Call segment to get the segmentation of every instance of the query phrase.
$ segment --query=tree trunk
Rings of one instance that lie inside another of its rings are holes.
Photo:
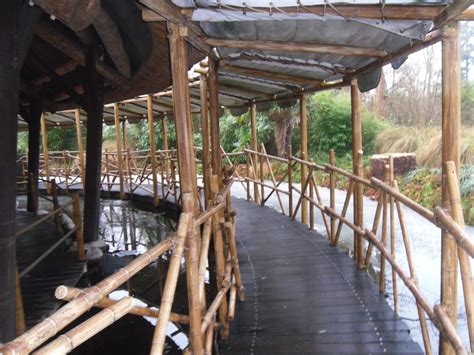
[[[278,108],[270,115],[275,121],[275,131],[274,133],[277,150],[277,154],[282,157],[286,156],[287,150],[288,145],[291,144],[291,136],[293,128],[292,115],[290,109],[284,109]]]

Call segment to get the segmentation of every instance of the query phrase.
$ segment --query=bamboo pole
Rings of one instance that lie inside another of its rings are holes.
[[[290,143],[287,148],[287,165],[288,185],[288,196],[289,214],[290,218],[293,214],[293,183],[292,156],[292,147]]]
[[[78,255],[78,260],[85,260],[84,240],[82,223],[81,216],[79,197],[78,193],[72,193],[73,207],[73,220],[76,228],[76,240]]]
[[[335,210],[336,202],[335,197],[336,181],[336,177],[333,171],[329,171],[330,177],[330,208],[334,210]],[[330,226],[331,224],[329,237],[331,244],[332,244],[335,239],[336,227],[336,219],[333,215],[330,218]],[[329,154],[329,164],[333,166],[335,166],[336,162],[335,161],[335,153],[334,149],[330,149]]]
[[[442,41],[442,164],[442,207],[450,211],[450,206],[449,191],[446,167],[445,163],[452,160],[458,170],[460,166],[460,59],[459,27],[457,22],[454,22],[451,27],[453,33]],[[442,230],[441,257],[441,302],[450,320],[455,328],[457,324],[457,249],[456,242],[450,234]],[[453,348],[445,338],[441,335],[439,351],[441,355],[454,354]],[[459,170],[457,174],[459,177]]]
[[[251,199],[250,186],[250,154],[246,152],[244,152],[246,161],[246,177],[245,177],[247,188],[247,201],[250,201]]]
[[[80,117],[80,113],[79,109],[74,109],[75,116],[76,130],[77,142],[79,153],[79,165],[80,169],[81,181],[83,187],[83,191],[84,191],[85,185],[85,172],[84,151],[82,133],[81,122]]]
[[[24,333],[26,329],[25,321],[25,317],[22,296],[20,278],[19,276],[18,267],[16,267],[16,281],[15,304],[15,309],[16,331],[16,336],[18,336]]]
[[[128,313],[134,306],[134,301],[132,297],[126,297],[115,304],[103,310],[82,323],[66,333],[60,336],[50,343],[33,353],[39,355],[62,354],[70,352],[81,344],[113,323]]]
[[[387,222],[388,216],[388,195],[385,193],[383,193],[382,203],[383,207],[382,208],[382,238],[381,242],[384,247],[388,246],[387,245],[387,226],[388,220]],[[379,287],[379,292],[384,293],[386,288],[385,281],[385,258],[383,254],[381,254],[380,258],[380,264]],[[389,172],[387,166],[385,166],[384,175],[385,181],[388,181],[389,177]]]
[[[0,347],[0,353],[9,354],[28,353],[42,344],[87,311],[103,298],[171,248],[173,241],[167,238],[135,259],[125,266],[103,280],[96,285],[83,290],[84,292],[73,300],[59,309],[44,320],[28,330],[13,341]]]
[[[50,178],[49,159],[48,148],[47,139],[46,128],[45,115],[43,112],[41,115],[41,132],[43,149],[44,165],[45,172],[46,176],[46,180],[49,182]],[[50,188],[49,184],[46,184],[47,193],[49,194],[50,192]]]
[[[199,293],[199,297],[205,309],[205,282],[206,268],[208,264],[208,255],[210,243],[212,227],[212,216],[211,219],[207,219],[204,225],[202,236],[201,248],[200,252],[199,263],[199,286],[200,284]],[[210,205],[211,201],[209,201],[208,206]]]
[[[466,251],[471,258],[474,258],[474,243],[464,229],[449,216],[441,207],[437,206],[434,210],[435,222],[439,227],[445,229],[450,233],[451,233],[456,240],[457,244]]]
[[[157,322],[153,338],[151,351],[150,354],[162,354],[164,350],[166,335],[166,329],[169,319],[175,295],[181,262],[181,260],[184,250],[184,243],[189,229],[189,225],[192,220],[192,213],[182,213],[179,221],[176,242],[169,265],[164,290],[162,294],[160,309],[160,316]]]
[[[114,118],[116,142],[117,158],[117,164],[119,179],[120,199],[125,199],[124,185],[123,166],[122,150],[121,143],[120,125],[119,110],[119,103],[114,103]]]
[[[176,24],[170,24],[171,33],[170,42],[171,63],[173,87],[173,114],[175,123],[178,148],[178,159],[182,207],[183,211],[191,213],[193,217],[187,232],[186,245],[186,273],[190,332],[189,337],[193,353],[199,355],[204,353],[202,332],[200,328],[202,315],[201,303],[199,297],[199,278],[198,273],[199,253],[197,241],[198,236],[194,226],[194,218],[197,208],[196,198],[197,194],[195,158],[191,120],[189,86],[187,73],[188,69],[188,44],[186,40],[186,35]],[[212,128],[217,129],[217,146],[213,140],[213,153],[216,148],[220,159],[219,126],[217,121]]]
[[[31,213],[32,211],[34,215],[37,215],[38,209],[38,197],[37,184],[35,180],[35,177],[33,173],[28,173],[28,185],[29,193],[31,197]]]
[[[261,187],[260,194],[260,202],[261,206],[264,206],[265,202],[265,192],[264,187],[265,189],[264,182],[264,158],[263,154],[262,154],[257,157],[259,157],[259,161],[260,179],[260,189]],[[264,153],[261,147],[260,148],[260,153]]]
[[[256,117],[256,104],[252,103],[250,107],[250,112],[251,134],[251,148],[254,152],[258,150],[257,130]],[[257,159],[257,155],[255,153],[252,157],[253,165],[254,163],[253,170],[253,174],[255,180],[259,179],[259,170],[256,164]],[[255,182],[253,187],[254,193],[254,202],[258,204],[261,202],[258,189],[258,186]]]
[[[235,285],[239,292],[239,298],[242,302],[244,299],[244,289],[241,277],[241,274],[239,264],[237,248],[236,244],[235,231],[235,223],[231,222],[225,222],[224,227],[226,231],[227,241],[228,242],[231,259],[235,281]]]
[[[58,300],[62,300],[71,301],[85,291],[81,289],[65,286],[59,286],[55,292],[55,296]],[[130,314],[149,317],[158,318],[160,317],[160,311],[154,308],[138,306],[134,306],[129,312]],[[170,321],[176,322],[182,324],[189,324],[189,318],[188,316],[171,312],[169,318]],[[107,308],[115,304],[120,301],[113,300],[106,296],[96,303],[93,307],[103,308]]]
[[[314,205],[313,203],[309,203],[309,229],[313,230],[314,228]],[[315,199],[314,198],[314,189],[316,189],[315,179],[313,174],[312,179],[308,175],[308,179],[311,179],[309,188],[309,195],[310,201]],[[322,215],[324,220],[325,217],[324,212]],[[309,161],[313,162],[312,159]]]
[[[208,103],[208,93],[206,75],[200,73],[200,91],[201,113],[201,125],[202,147],[203,174],[204,182],[204,192],[206,207],[208,207],[207,203],[212,199],[211,182],[212,169],[211,164],[211,152],[210,135],[209,126]]]
[[[470,259],[465,250],[457,243],[457,251],[461,275],[466,313],[470,344],[471,351],[474,352],[474,296],[473,279]],[[451,212],[454,220],[462,228],[464,228],[464,219],[460,193],[459,182],[456,171],[456,164],[452,161],[445,162],[445,171],[447,175],[447,180],[449,192],[449,196],[451,205]]]
[[[205,355],[212,355],[213,343],[214,327],[208,327],[205,338]]]
[[[351,100],[352,122],[352,144],[353,166],[353,173],[359,177],[363,177],[362,164],[362,136],[361,115],[360,111],[361,101],[360,92],[358,88],[357,80],[351,80]],[[359,226],[363,227],[363,186],[357,182],[354,189],[354,198],[353,202],[354,206],[354,223]],[[354,251],[357,264],[359,268],[363,267],[363,250],[362,235],[354,234]]]
[[[410,238],[408,234],[408,230],[406,226],[403,210],[401,205],[399,201],[395,200],[399,222],[406,253],[408,266],[409,267],[410,277],[412,279],[416,286],[418,286],[418,281],[416,273],[413,255]],[[417,301],[417,309],[423,341],[425,352],[427,355],[431,355],[432,353],[431,343],[424,312]],[[397,182],[395,179],[393,189],[398,190]],[[376,234],[373,229],[372,230],[373,233]]]
[[[209,58],[208,82],[209,94],[209,103],[211,144],[212,168],[213,174],[218,176],[218,190],[222,187],[223,182],[222,167],[222,161],[220,147],[219,111],[218,82],[218,66],[219,64],[217,60]]]
[[[148,94],[147,99],[147,108],[148,122],[149,134],[150,148],[151,168],[153,187],[153,197],[154,205],[157,206],[159,202],[158,187],[158,183],[156,154],[155,133],[154,123],[153,108],[153,96]]]
[[[341,214],[341,215],[345,217],[349,204],[354,187],[355,182],[352,180],[350,180],[349,187],[347,191],[346,196]],[[338,224],[338,225],[334,239],[332,243],[333,246],[337,246],[338,244],[339,239],[343,224],[342,220],[340,220]]]
[[[394,199],[391,195],[389,198],[390,216],[390,249],[393,260],[396,260],[395,243],[395,236],[396,238],[395,229],[395,212]],[[394,307],[394,311],[398,316],[398,294],[397,279],[397,275],[394,269],[392,267],[392,284]],[[394,174],[393,157],[391,154],[389,157],[389,182],[391,187],[394,188]]]
[[[381,192],[379,196],[377,201],[377,205],[373,222],[371,230],[376,236],[377,233],[378,227],[382,210],[382,206],[383,192]],[[373,244],[369,241],[368,245],[364,264],[368,267],[370,263],[371,258],[373,249]]]
[[[305,161],[308,157],[308,146],[307,123],[307,112],[306,99],[305,95],[301,95],[300,100],[300,158]],[[308,203],[305,198],[301,202],[301,222],[306,225],[308,224]],[[301,178],[301,186],[304,186],[306,183],[306,179],[308,175],[307,167],[305,164],[301,164],[300,172]],[[302,188],[302,193],[304,193],[303,190]]]

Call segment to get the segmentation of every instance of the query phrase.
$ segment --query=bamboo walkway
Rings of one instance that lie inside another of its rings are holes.
[[[235,198],[233,204],[238,213],[237,233],[240,265],[246,292],[246,301],[238,304],[229,339],[221,343],[221,354],[320,353],[422,353],[421,349],[411,338],[406,324],[397,318],[373,280],[363,271],[357,269],[353,261],[341,249],[331,247],[323,236],[271,209]]]

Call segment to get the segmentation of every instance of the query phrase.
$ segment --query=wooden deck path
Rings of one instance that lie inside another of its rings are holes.
[[[329,246],[327,239],[303,225],[269,208],[235,198],[233,204],[238,213],[237,234],[240,266],[246,291],[246,300],[237,304],[235,320],[231,324],[231,334],[228,340],[221,342],[221,354],[273,354],[277,353],[300,354],[328,353],[332,354],[349,353],[390,353],[422,353],[421,348],[411,338],[406,324],[397,318],[373,280],[363,271],[356,269],[354,262],[340,249]]]

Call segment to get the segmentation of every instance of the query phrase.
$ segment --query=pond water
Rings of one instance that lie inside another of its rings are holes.
[[[176,227],[176,221],[162,213],[156,213],[146,210],[146,205],[129,201],[111,200],[100,200],[100,226],[99,233],[101,241],[94,248],[94,253],[102,251],[104,257],[88,263],[88,271],[81,279],[77,287],[84,288],[95,284],[123,266],[164,239],[169,231],[174,231]],[[74,354],[149,354],[156,322],[156,318],[131,315],[126,315],[72,352]],[[126,283],[110,294],[110,298],[117,300],[129,295],[133,296],[137,301],[137,306],[159,307],[168,268],[170,253],[168,252],[133,277]],[[166,354],[181,354],[180,349],[184,349],[188,344],[187,334],[188,330],[186,326],[168,322],[167,335]],[[172,311],[181,314],[187,314],[186,289],[186,282],[183,259],[174,303]],[[93,309],[68,327],[70,329],[99,311],[97,307]],[[40,199],[39,210],[51,210],[51,203]],[[19,196],[17,206],[21,209],[26,208],[26,196]],[[70,198],[59,196],[60,205],[67,203]]]
[[[439,228],[408,208],[403,206],[405,220],[411,240],[416,273],[418,277],[420,289],[431,305],[439,302],[440,289],[441,257],[441,233]],[[399,298],[399,315],[409,326],[413,337],[424,350],[419,324],[416,304],[410,291],[399,277],[397,282]],[[465,308],[463,302],[461,280],[459,276],[458,285],[458,332],[467,348],[469,348]],[[409,274],[407,260],[399,223],[395,212],[395,232],[396,238],[395,249],[397,261],[408,276]],[[371,228],[377,206],[377,202],[364,197],[364,222],[365,228]],[[353,231],[344,225],[339,239],[342,246],[352,255],[353,241]],[[391,271],[390,265],[387,261],[386,273],[387,291],[389,304],[393,307]],[[438,332],[434,325],[428,322],[433,352],[438,353]],[[327,234],[320,212],[315,207],[315,229],[323,235]],[[346,191],[336,190],[336,210],[341,212],[346,196]],[[240,183],[233,183],[232,194],[240,198],[246,198],[246,192]],[[267,201],[266,205],[277,210],[281,211],[277,197],[274,193]],[[329,206],[329,189],[319,187],[323,205]],[[374,252],[372,261],[374,265],[373,276],[379,272],[380,256],[379,252]],[[282,195],[282,200],[286,213],[288,213],[288,200],[287,195]],[[353,220],[352,200],[346,218]],[[474,238],[474,227],[468,225],[465,230]],[[288,185],[283,182],[278,188],[288,191]],[[299,197],[295,191],[293,206],[296,206]],[[270,193],[270,189],[265,188],[266,196]],[[300,188],[299,184],[294,184],[296,188]],[[298,221],[301,216],[298,212]],[[378,228],[381,229],[381,220]],[[474,260],[471,264],[474,269]],[[271,185],[272,181],[266,182]]]

